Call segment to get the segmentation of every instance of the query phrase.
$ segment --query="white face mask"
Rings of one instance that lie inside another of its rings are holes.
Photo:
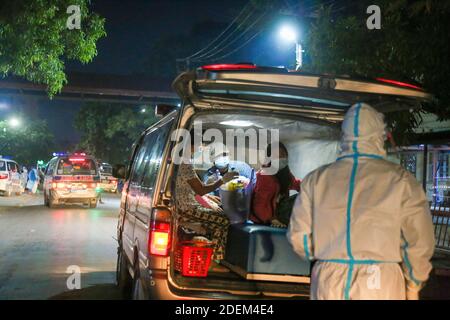
[[[220,169],[222,169],[228,166],[229,164],[229,156],[222,156],[218,158],[214,161],[215,166]]]

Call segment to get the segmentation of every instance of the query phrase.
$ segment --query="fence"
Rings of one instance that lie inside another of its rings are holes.
[[[441,250],[450,251],[450,203],[443,202],[439,204],[431,205],[431,210],[434,227],[436,242],[436,248]]]

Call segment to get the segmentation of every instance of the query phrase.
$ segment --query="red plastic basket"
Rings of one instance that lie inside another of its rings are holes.
[[[211,262],[211,258],[213,251],[211,243],[206,243],[187,241],[179,244],[176,248],[174,258],[175,262],[174,266],[176,271],[180,271],[183,276],[190,277],[207,277],[209,267]]]

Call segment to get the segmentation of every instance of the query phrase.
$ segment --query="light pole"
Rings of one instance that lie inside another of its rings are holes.
[[[299,70],[302,66],[302,53],[303,51],[302,46],[298,38],[296,31],[292,26],[286,25],[282,27],[281,28],[279,32],[280,37],[284,40],[291,43],[295,43],[296,65],[295,70]]]

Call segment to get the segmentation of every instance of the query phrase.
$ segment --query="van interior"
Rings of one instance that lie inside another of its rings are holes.
[[[246,292],[250,295],[261,294],[283,297],[307,296],[310,270],[309,262],[303,261],[294,253],[286,238],[286,229],[243,223],[239,225],[231,225],[229,229],[225,258],[221,263],[230,272],[209,272],[207,277],[194,277],[184,276],[174,268],[174,255],[171,256],[171,277],[178,286],[191,289],[230,292]],[[262,166],[262,157],[258,157],[256,164],[254,155],[261,149],[265,151],[266,146],[272,136],[271,130],[279,135],[278,139],[287,147],[289,156],[289,167],[295,177],[302,179],[311,171],[321,166],[335,161],[339,149],[340,127],[336,122],[295,117],[291,114],[246,112],[240,112],[198,112],[190,125],[202,126],[203,133],[208,129],[218,129],[224,137],[231,131],[240,143],[235,143],[232,149],[227,142],[231,160],[236,160],[237,156],[245,155],[245,162],[257,172]],[[274,253],[269,261],[263,261],[264,250],[263,239],[268,236],[272,239]],[[194,163],[194,168],[200,179],[212,163]],[[186,225],[181,226],[175,223],[177,230],[176,237],[180,237],[180,232],[186,232]],[[268,139],[252,134],[264,131],[269,131]],[[195,237],[198,228],[194,224],[187,226]],[[208,142],[204,141],[202,152],[209,153]],[[174,239],[173,246],[178,246],[177,239]],[[254,143],[257,139],[256,149]]]

